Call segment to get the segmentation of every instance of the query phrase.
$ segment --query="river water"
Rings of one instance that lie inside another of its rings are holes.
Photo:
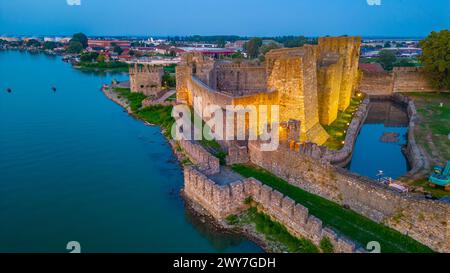
[[[408,161],[402,151],[402,145],[405,145],[407,140],[406,136],[407,132],[408,118],[405,108],[397,103],[388,100],[378,101],[370,101],[370,106],[367,118],[356,140],[351,161],[347,168],[351,171],[375,179],[381,170],[384,176],[391,177],[395,179],[405,174],[409,169]],[[383,142],[380,139],[384,133],[398,133],[397,142]]]
[[[157,127],[149,127],[127,115],[122,108],[106,98],[100,90],[102,83],[109,83],[113,78],[124,80],[128,75],[117,75],[86,73],[74,69],[58,57],[14,51],[0,51],[0,252],[68,252],[65,245],[70,241],[79,241],[82,252],[261,252],[260,247],[239,236],[220,233],[191,215],[186,209],[179,194],[183,181],[182,171],[168,144]],[[7,93],[6,88],[11,88],[13,93]],[[56,92],[52,91],[51,86],[58,88]]]

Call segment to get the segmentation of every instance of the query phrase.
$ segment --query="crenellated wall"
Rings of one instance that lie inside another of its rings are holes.
[[[162,89],[162,82],[163,68],[159,66],[155,66],[139,64],[134,64],[136,65],[129,67],[130,85],[131,92],[137,92],[145,94],[147,96],[155,96],[159,95]]]
[[[310,152],[300,152],[296,150],[292,150],[284,145],[280,146],[277,151],[261,151],[256,142],[249,142],[249,152],[251,162],[263,168],[293,184],[307,191],[343,205],[347,205],[353,210],[375,221],[384,223],[393,228],[438,251],[445,252],[450,252],[450,243],[447,234],[447,221],[450,216],[450,205],[446,203],[427,199],[410,194],[401,194],[368,178],[357,175],[340,168],[333,166],[325,161],[309,156]],[[316,157],[322,157],[319,150]]]
[[[180,140],[179,143],[180,147],[185,151],[191,161],[198,166],[199,169],[206,174],[217,174],[220,170],[220,163],[219,159],[210,154],[203,146],[192,141],[186,140]]]
[[[188,198],[198,203],[214,217],[218,219],[222,219],[231,214],[238,214],[249,207],[244,204],[245,198],[251,197],[254,201],[258,203],[260,209],[277,221],[284,225],[294,236],[308,238],[317,245],[320,244],[321,239],[325,237],[329,238],[334,247],[335,252],[347,253],[360,252],[364,252],[364,250],[356,250],[356,246],[354,242],[341,236],[331,229],[323,226],[322,221],[310,214],[307,208],[299,204],[297,204],[290,198],[252,178],[241,180],[222,186],[218,185],[208,178],[194,167],[185,167],[184,171],[185,177],[185,183],[184,192]]]
[[[360,76],[358,69],[358,62],[360,37],[330,37],[319,40],[319,45],[306,45],[296,48],[285,48],[272,50],[265,55],[265,64],[257,61],[244,60],[222,61],[212,59],[197,53],[189,53],[182,56],[182,60],[177,67],[177,102],[192,104],[193,97],[201,96],[203,100],[203,106],[214,104],[224,108],[228,105],[249,105],[256,106],[264,104],[269,105],[279,105],[279,112],[280,122],[286,122],[292,119],[301,120],[300,141],[309,141],[320,145],[326,142],[329,136],[321,124],[330,124],[336,119],[338,111],[347,108]]]

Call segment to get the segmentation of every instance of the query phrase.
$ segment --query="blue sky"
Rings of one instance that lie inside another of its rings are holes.
[[[250,36],[295,35],[320,36],[324,35],[401,36],[405,37],[424,36],[433,30],[450,29],[450,0],[380,0],[382,5],[368,5],[367,0],[200,0],[25,0],[0,0],[0,35],[53,35],[70,34],[81,31],[89,35],[193,35],[233,34]],[[81,5],[68,5],[67,1],[81,1]]]

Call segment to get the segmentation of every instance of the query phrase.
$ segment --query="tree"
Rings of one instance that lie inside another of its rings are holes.
[[[393,65],[396,67],[413,67],[417,65],[411,60],[407,58],[399,58],[397,62]]]
[[[101,63],[105,62],[106,58],[104,54],[99,54],[97,57],[96,61],[99,63]]]
[[[268,52],[273,49],[277,49],[280,48],[280,45],[274,42],[271,43],[267,45],[262,45],[259,50],[260,54],[266,55],[265,54]]]
[[[394,64],[396,60],[396,56],[395,55],[392,51],[386,50],[381,50],[379,54],[379,62],[383,67],[386,70],[392,70]]]
[[[97,60],[97,57],[100,55],[96,52],[85,52],[87,53],[82,53],[80,56],[80,61],[85,62],[92,62]]]
[[[176,57],[176,51],[174,50],[170,50],[168,54],[166,54],[170,57]]]
[[[83,45],[80,42],[76,41],[72,41],[72,39],[69,43],[68,47],[66,51],[68,53],[81,53],[83,49]]]
[[[233,59],[242,59],[243,57],[243,56],[241,51],[238,51],[234,53],[231,55],[232,60]]]
[[[115,52],[119,55],[121,55],[123,51],[123,49],[119,46],[117,44],[113,43],[112,45],[113,49],[113,52]]]
[[[57,47],[59,45],[55,42],[51,41],[45,41],[43,45],[43,48],[47,50],[51,50]]]
[[[87,47],[88,45],[88,39],[86,35],[82,33],[77,33],[73,35],[71,40],[69,41],[80,42],[81,44],[83,49]]]
[[[422,49],[422,54],[419,58],[423,66],[428,79],[433,87],[440,90],[445,89],[450,89],[450,30],[443,30],[438,32],[432,31],[424,40],[420,41],[420,45]]]
[[[248,54],[250,58],[257,58],[259,53],[259,48],[261,47],[262,43],[262,39],[260,38],[252,38],[244,44],[244,49]]]
[[[285,42],[283,43],[285,47],[291,48],[295,47],[299,47],[303,46],[303,45],[308,43],[309,41],[306,37],[302,36],[297,36],[299,37],[293,37],[290,39],[285,40]]]
[[[26,45],[30,47],[30,46],[35,47],[39,47],[41,45],[39,41],[35,39],[29,39],[26,43]]]
[[[176,80],[175,76],[167,73],[163,75],[162,80],[164,86],[167,87],[175,87],[176,85]]]
[[[391,44],[388,40],[386,43],[385,41],[384,48],[390,48],[391,46]]]
[[[217,46],[217,47],[222,48],[224,48],[226,43],[224,39],[220,39],[219,41],[218,39]]]

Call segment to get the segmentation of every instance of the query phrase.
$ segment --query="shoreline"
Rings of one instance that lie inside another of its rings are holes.
[[[207,219],[214,229],[215,229],[219,232],[223,232],[241,236],[251,241],[260,247],[265,253],[271,252],[269,248],[271,244],[265,237],[265,235],[258,233],[255,228],[248,225],[241,227],[231,226],[222,221],[219,221],[213,217],[203,208],[193,200],[186,196],[182,187],[179,193],[185,205],[185,208],[191,211],[195,217]],[[186,159],[186,157],[182,152],[177,150],[178,144],[173,140],[168,138],[164,135],[165,129],[156,124],[152,124],[135,116],[125,99],[118,98],[118,95],[113,92],[110,86],[104,86],[100,89],[106,97],[120,106],[125,109],[130,116],[137,119],[142,122],[147,126],[158,126],[163,136],[170,146],[180,166],[183,167],[182,161]]]

